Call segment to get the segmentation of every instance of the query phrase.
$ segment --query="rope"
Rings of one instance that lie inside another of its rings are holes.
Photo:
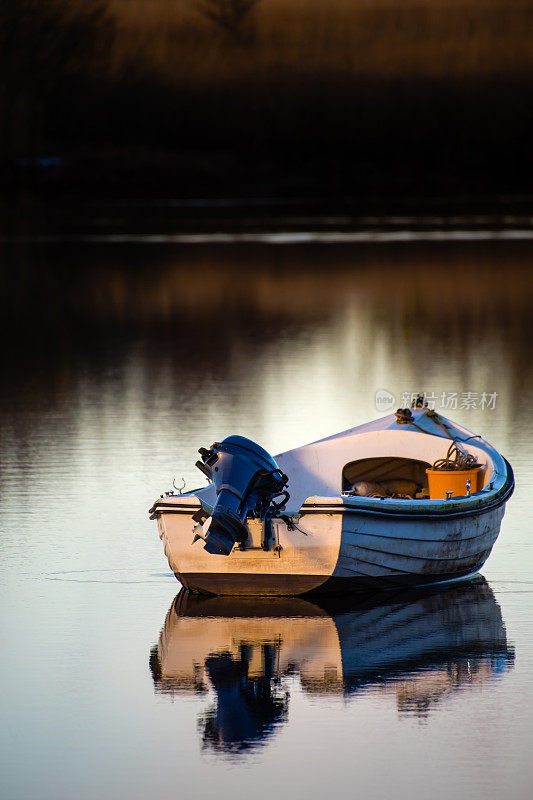
[[[435,410],[427,408],[426,415],[445,432],[448,437],[453,440],[454,438],[447,425],[440,419]]]
[[[429,432],[416,423],[410,409],[406,408],[399,408],[395,413],[397,424],[407,424],[411,425],[416,428],[422,433],[427,435]]]
[[[396,419],[398,424],[409,424],[413,426],[423,433],[428,435],[428,432],[415,422],[414,418],[410,409],[406,408],[405,409],[399,408],[395,413]],[[453,434],[448,426],[442,420],[434,409],[425,408],[425,413],[431,420],[443,430],[447,437],[451,439],[455,442],[457,439]],[[459,440],[461,441],[467,441],[473,438],[481,438],[480,435],[475,435]]]
[[[443,470],[452,471],[473,469],[479,466],[477,459],[474,455],[461,451],[457,445],[457,441],[455,438],[450,445],[445,457],[436,460],[432,466],[432,470]]]
[[[414,418],[409,408],[398,408],[395,413],[396,419],[398,424],[409,424],[414,422]]]
[[[309,534],[303,530],[286,514],[281,514],[279,518],[283,520],[287,526],[288,531],[297,530],[301,533],[306,536]]]

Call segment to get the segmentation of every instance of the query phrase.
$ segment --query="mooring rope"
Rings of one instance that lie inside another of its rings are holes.
[[[429,407],[426,411],[426,416],[428,417],[444,431],[449,438],[453,440],[454,437],[447,425],[441,420],[437,413],[434,409],[429,409]]]
[[[445,457],[436,460],[432,466],[432,470],[443,470],[452,471],[473,469],[479,466],[477,459],[474,455],[461,451],[457,445],[457,441],[455,438],[450,445]]]

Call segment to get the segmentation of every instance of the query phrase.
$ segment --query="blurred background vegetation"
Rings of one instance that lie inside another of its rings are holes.
[[[352,196],[425,194],[530,193],[533,161],[533,0],[299,0],[0,0],[0,183],[7,192],[20,185],[89,192],[114,191],[186,196],[223,195]]]

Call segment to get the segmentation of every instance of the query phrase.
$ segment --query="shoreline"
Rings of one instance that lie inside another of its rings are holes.
[[[442,196],[407,195],[400,197],[359,196],[323,197],[315,196],[161,197],[137,194],[126,195],[42,193],[26,189],[16,192],[0,192],[0,242],[42,242],[66,239],[100,242],[224,242],[304,243],[314,241],[438,241],[498,239],[528,239],[533,237],[533,195],[465,194]]]
[[[291,171],[283,172],[281,162],[259,161],[255,164],[213,153],[173,153],[125,148],[119,151],[80,151],[61,156],[53,153],[10,161],[10,169],[0,169],[0,239],[58,236],[165,235],[190,235],[313,234],[385,234],[385,238],[399,232],[458,232],[533,231],[533,194],[503,186],[462,185],[436,180],[417,181],[416,176],[402,184],[383,169],[352,179],[357,166],[347,161],[347,174],[342,186],[324,186],[307,163],[291,163]],[[325,157],[321,169],[328,163]]]

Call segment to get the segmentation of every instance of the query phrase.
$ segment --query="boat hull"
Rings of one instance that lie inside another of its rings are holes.
[[[505,506],[501,504],[463,516],[456,514],[441,518],[398,517],[394,515],[375,516],[345,507],[323,511],[316,507],[307,511],[303,507],[297,530],[289,530],[284,520],[274,520],[276,547],[264,552],[260,547],[235,550],[228,556],[207,554],[199,545],[192,545],[192,513],[161,513],[158,517],[159,530],[170,565],[179,581],[189,590],[206,594],[291,596],[323,592],[353,592],[423,585],[461,578],[479,570],[488,557],[499,533]]]
[[[374,519],[353,512],[344,515],[339,556],[329,587],[351,584],[363,588],[389,588],[419,585],[458,578],[476,572],[486,561],[498,536],[504,512],[504,505],[467,517],[458,517],[442,520],[423,520],[419,521]]]

